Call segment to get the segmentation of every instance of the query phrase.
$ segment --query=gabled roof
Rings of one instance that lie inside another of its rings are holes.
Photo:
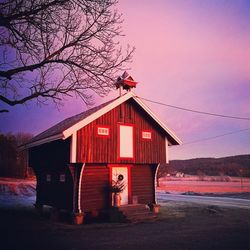
[[[143,108],[145,112],[155,120],[162,129],[166,132],[168,139],[172,145],[176,145],[181,144],[180,139],[167,127],[166,127],[164,123],[160,121],[154,113],[142,102],[140,98],[136,96],[133,92],[129,92],[124,95],[100,105],[81,113],[66,119],[34,137],[30,142],[25,145],[25,148],[29,148],[60,139],[64,140],[70,137],[74,133],[85,126],[98,118],[121,104],[131,98]]]

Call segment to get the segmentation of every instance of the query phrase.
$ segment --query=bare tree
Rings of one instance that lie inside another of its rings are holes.
[[[116,38],[122,36],[121,25],[121,15],[115,10],[116,0],[4,0],[0,2],[0,101],[11,106],[22,104],[34,99],[41,104],[50,99],[57,103],[61,101],[64,96],[80,96],[87,105],[91,102],[91,95],[90,90],[100,95],[105,95],[113,86],[118,71],[124,70],[125,64],[130,61],[134,48],[127,47],[124,52]],[[9,110],[3,109],[0,112],[6,112]]]

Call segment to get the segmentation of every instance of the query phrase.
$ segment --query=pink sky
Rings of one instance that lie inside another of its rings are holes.
[[[124,20],[123,27],[125,36],[120,40],[124,44],[128,43],[136,48],[129,72],[139,83],[135,91],[139,96],[173,105],[210,112],[246,117],[250,117],[250,5],[249,1],[211,0],[200,1],[178,0],[172,1],[148,0],[138,1],[122,0],[117,6],[118,10],[123,13]],[[147,103],[170,128],[174,130],[184,143],[250,127],[250,121],[244,121],[199,115]],[[36,134],[44,130],[65,118],[80,112],[86,107],[78,100],[71,100],[58,110],[52,105],[37,107],[32,102],[26,107],[14,107],[9,114],[1,114],[0,132],[6,132],[29,131]],[[201,157],[216,157],[250,153],[250,130],[245,132],[200,143],[173,147],[170,151],[170,159],[181,159]],[[114,92],[104,99],[96,97],[96,103],[104,102],[118,94]]]

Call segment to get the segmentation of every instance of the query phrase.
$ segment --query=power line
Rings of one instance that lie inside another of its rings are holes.
[[[242,120],[250,120],[250,118],[248,117],[244,117],[232,116],[220,114],[207,112],[196,110],[186,108],[172,105],[164,103],[159,102],[157,101],[149,100],[149,99],[137,96],[138,97],[146,101],[160,105],[169,107],[181,110],[195,113],[199,113],[200,114],[213,116],[226,118]]]
[[[246,129],[239,130],[226,133],[211,137],[205,138],[198,140],[193,141],[181,144],[183,145],[187,145],[196,143],[205,141],[215,139],[229,135],[238,133],[243,132],[249,130],[250,130],[250,128],[246,128]]]
[[[244,120],[250,120],[250,118],[248,117],[244,117],[232,116],[220,114],[213,113],[201,111],[185,108],[168,104],[159,102],[157,101],[149,100],[149,99],[137,96],[137,97],[146,101],[160,105],[169,107],[185,111],[196,113],[213,116],[226,118]],[[247,129],[243,129],[230,132],[218,135],[211,137],[201,139],[181,144],[183,145],[187,145],[201,142],[210,140],[215,139],[233,134],[234,134],[250,130],[250,128],[245,128]]]

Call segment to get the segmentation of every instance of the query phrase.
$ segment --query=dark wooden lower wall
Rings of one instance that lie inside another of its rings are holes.
[[[37,200],[38,204],[51,206],[62,209],[66,209],[72,212],[73,204],[73,184],[71,174],[67,168],[61,168],[53,171],[48,169],[41,170],[37,173]],[[81,184],[81,210],[86,213],[95,211],[106,210],[111,207],[111,195],[109,190],[110,184],[110,168],[105,164],[88,164],[84,167]],[[154,185],[154,178],[156,169],[156,165],[130,165],[131,197],[130,201],[132,202],[132,197],[137,196],[139,203],[143,204],[154,203],[155,198]],[[59,178],[60,174],[65,174],[65,182],[60,182]],[[51,174],[51,180],[49,183],[46,179],[47,174]]]
[[[47,205],[63,209],[72,210],[73,202],[73,188],[72,177],[70,173],[68,168],[68,164],[70,160],[70,138],[65,140],[59,140],[48,143],[34,147],[29,149],[29,166],[31,166],[35,173],[37,180],[37,204],[43,205]],[[60,182],[60,174],[65,174],[65,182]],[[51,174],[51,181],[47,181],[46,178],[47,174]]]
[[[108,208],[110,204],[109,181],[110,172],[108,167],[106,166],[108,165],[103,165],[99,164],[101,165],[86,165],[84,168],[82,177],[81,190],[81,209],[85,212],[89,212],[93,211],[106,209]]]
[[[133,196],[137,196],[138,198],[138,202],[144,204],[154,203],[155,198],[154,185],[154,178],[157,165],[135,165],[131,167],[131,195]]]
[[[83,212],[90,212],[102,210],[107,210],[111,205],[111,197],[109,189],[110,183],[110,168],[105,164],[100,164],[96,165],[88,164],[84,167],[81,184],[81,208]],[[53,171],[49,170],[39,171],[37,193],[37,200],[39,204],[48,205],[63,209],[72,210],[73,198],[73,185],[72,178],[68,170],[66,168]],[[153,203],[155,198],[154,187],[154,180],[156,165],[132,165],[130,170],[131,190],[131,196],[137,196],[138,202],[144,204]],[[59,177],[63,172],[66,178],[64,182],[60,182]],[[46,175],[51,174],[51,182],[46,181]]]
[[[106,210],[111,207],[111,195],[109,190],[110,182],[110,168],[104,164],[92,165],[87,164],[84,168],[82,177],[81,190],[81,208],[83,212],[91,212],[95,211]],[[132,165],[130,173],[131,186],[131,203],[133,196],[137,196],[139,203],[144,204],[154,203],[155,199],[154,182],[155,173],[157,165]]]
[[[37,182],[37,204],[44,205],[48,205],[57,208],[61,209],[65,209],[71,211],[73,207],[73,185],[72,178],[69,172],[65,167],[64,169],[51,171],[53,170],[41,170],[38,172],[36,172]],[[60,181],[60,174],[64,174],[65,176],[65,181],[63,182]],[[48,173],[51,177],[51,181],[47,182],[47,175]]]

